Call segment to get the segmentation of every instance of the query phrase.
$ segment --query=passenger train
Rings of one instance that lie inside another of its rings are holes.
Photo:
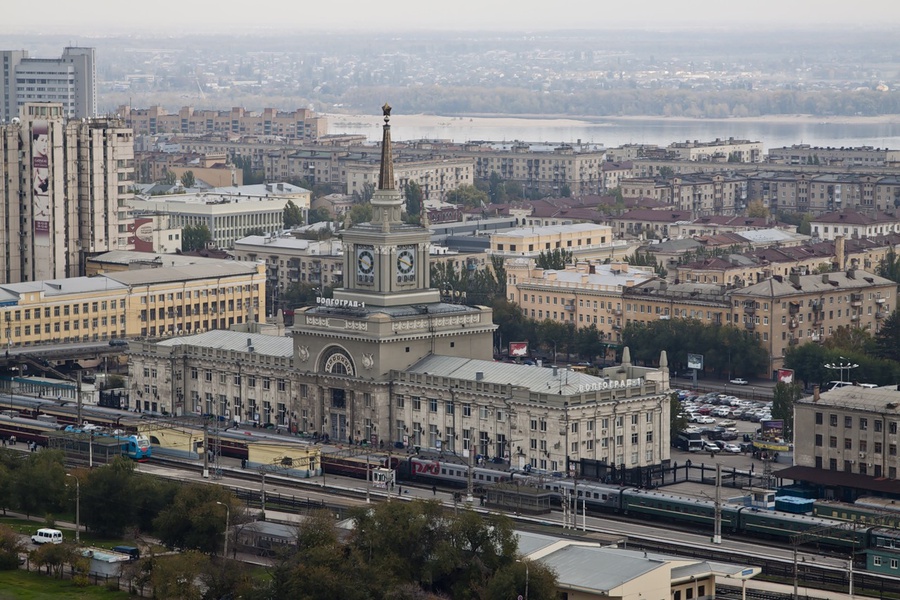
[[[51,434],[62,431],[72,433],[82,433],[81,429],[64,425],[44,419],[34,419],[10,416],[6,410],[0,417],[0,435],[5,440],[15,439],[16,443],[23,442],[32,442],[40,446],[48,447]],[[138,461],[144,461],[151,457],[152,451],[149,440],[146,436],[124,432],[119,430],[110,431],[98,428],[93,431],[99,437],[109,437],[117,440],[122,454]]]

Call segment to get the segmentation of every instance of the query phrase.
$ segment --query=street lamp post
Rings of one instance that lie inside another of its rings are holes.
[[[845,370],[848,372],[848,381],[849,379],[849,372],[851,369],[858,368],[860,365],[850,362],[847,358],[840,356],[839,358],[841,362],[824,364],[823,366],[830,370],[839,370],[839,380],[842,385],[844,381],[843,374]]]
[[[226,517],[224,537],[223,562],[223,571],[224,569],[224,561],[227,560],[228,542],[229,535],[230,517],[230,509],[228,505],[222,502],[218,501],[215,503],[222,506],[226,508]]]
[[[524,559],[516,561],[524,564],[526,576],[525,581],[525,587],[524,600],[528,600],[529,596],[529,570],[528,561]]]
[[[80,482],[77,476],[67,473],[66,476],[74,478],[76,481],[76,544],[80,543]]]

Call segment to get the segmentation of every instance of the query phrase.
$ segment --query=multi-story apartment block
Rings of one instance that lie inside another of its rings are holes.
[[[811,233],[813,237],[824,240],[834,240],[839,237],[854,239],[865,238],[871,238],[900,232],[900,212],[892,210],[885,212],[880,212],[870,215],[849,210],[840,212],[823,214],[816,217],[810,221]]]
[[[761,162],[763,155],[762,142],[729,138],[728,140],[717,139],[713,141],[705,142],[695,141],[676,142],[669,145],[666,150],[678,160],[752,163]]]
[[[569,189],[572,195],[586,195],[604,193],[602,165],[606,162],[604,151],[589,149],[578,149],[570,145],[562,145],[550,150],[538,149],[523,143],[517,143],[505,150],[487,144],[477,145],[472,143],[461,150],[455,151],[454,155],[473,158],[475,162],[475,179],[488,179],[494,172],[505,181],[514,181],[521,184],[526,193],[562,196],[565,188]]]
[[[265,265],[197,258],[190,264],[112,272],[102,275],[18,283],[3,285],[0,318],[7,347],[136,337],[159,337],[228,327],[254,320],[257,315],[265,314]]]
[[[747,200],[747,180],[745,176],[724,174],[686,174],[676,176],[669,180],[650,178],[621,179],[620,184],[624,198],[650,198],[672,206],[679,211],[690,211],[694,216],[725,215],[733,215],[744,210]]]
[[[0,180],[0,211],[5,224],[0,245],[0,280],[4,283],[78,276],[85,253],[128,248],[130,215],[128,204],[132,196],[133,174],[133,156],[132,133],[117,121],[103,118],[66,120],[62,104],[38,103],[23,105],[21,121],[0,126],[0,160],[4,172],[13,175]]]
[[[842,148],[818,147],[805,144],[799,144],[788,147],[774,148],[768,149],[767,162],[792,165],[825,165],[866,167],[879,166],[890,166],[900,162],[900,150],[892,150],[885,148],[875,148],[868,146]]]
[[[123,105],[118,108],[119,114],[138,135],[165,133],[198,134],[219,133],[260,136],[275,136],[290,140],[314,141],[327,134],[327,119],[308,109],[297,109],[291,112],[279,111],[273,108],[267,108],[257,114],[240,107],[233,108],[229,111],[197,110],[190,106],[182,107],[178,113],[167,113],[162,107],[154,106],[144,109],[138,109]]]
[[[406,184],[413,181],[422,189],[424,201],[435,202],[443,201],[447,193],[460,187],[473,185],[474,167],[472,158],[447,158],[435,157],[431,159],[400,160],[396,161],[394,170],[395,186],[405,195]],[[344,160],[344,166],[346,173],[346,190],[347,194],[360,193],[366,185],[378,186],[379,165],[374,157],[352,162]]]
[[[94,48],[66,47],[59,59],[28,58],[28,51],[0,51],[0,120],[8,122],[20,115],[20,110],[25,104],[47,102],[62,104],[64,118],[89,118],[97,116],[96,70]]]
[[[621,343],[621,331],[625,323],[623,315],[623,295],[626,290],[656,278],[651,268],[631,267],[625,263],[593,264],[582,262],[569,266],[564,270],[546,270],[535,268],[533,259],[514,259],[506,261],[507,283],[507,298],[521,308],[525,316],[539,321],[548,320],[575,324],[577,328],[596,326],[605,340],[616,343]]]
[[[779,276],[746,287],[730,290],[727,296],[732,306],[732,323],[758,334],[770,357],[770,373],[782,367],[784,352],[789,348],[808,341],[823,341],[839,327],[860,328],[875,334],[896,306],[897,284],[889,279],[851,268],[846,271],[825,273],[820,275],[791,275],[787,278]]]
[[[310,192],[304,188],[284,183],[254,185],[215,189],[197,194],[178,194],[135,198],[132,202],[135,215],[139,217],[160,214],[169,216],[169,227],[178,227],[204,225],[210,230],[213,244],[219,248],[231,248],[235,241],[246,236],[249,231],[261,229],[267,234],[282,230],[284,225],[284,210],[289,200],[304,210],[308,209]]]
[[[816,477],[812,470],[868,476],[855,482],[862,485],[855,485],[849,480],[838,486],[830,486],[824,495],[828,499],[853,501],[882,478],[896,480],[898,476],[898,446],[900,442],[900,391],[894,386],[875,388],[848,386],[804,397],[794,403],[794,432],[804,432],[794,438],[794,479],[812,479]]]

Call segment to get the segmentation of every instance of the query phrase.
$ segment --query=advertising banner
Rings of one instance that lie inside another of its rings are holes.
[[[524,357],[528,356],[528,342],[509,342],[509,357]]]
[[[49,133],[49,123],[43,119],[32,122],[32,171],[33,193],[33,218],[35,241],[35,246],[50,246],[50,193],[49,154],[50,150]]]
[[[794,371],[791,369],[778,369],[777,374],[777,381],[783,383],[789,384],[793,383],[794,379]]]
[[[703,370],[703,358],[704,358],[702,354],[688,354],[687,359],[687,365],[689,369]]]
[[[154,252],[153,239],[153,224],[152,219],[146,218],[137,218],[134,222],[134,246],[136,251],[147,252]]]

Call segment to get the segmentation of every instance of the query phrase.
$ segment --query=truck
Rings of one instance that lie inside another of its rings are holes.
[[[693,452],[698,452],[702,450],[704,442],[699,432],[686,432],[682,431],[677,434],[674,441],[675,447],[684,451]]]

